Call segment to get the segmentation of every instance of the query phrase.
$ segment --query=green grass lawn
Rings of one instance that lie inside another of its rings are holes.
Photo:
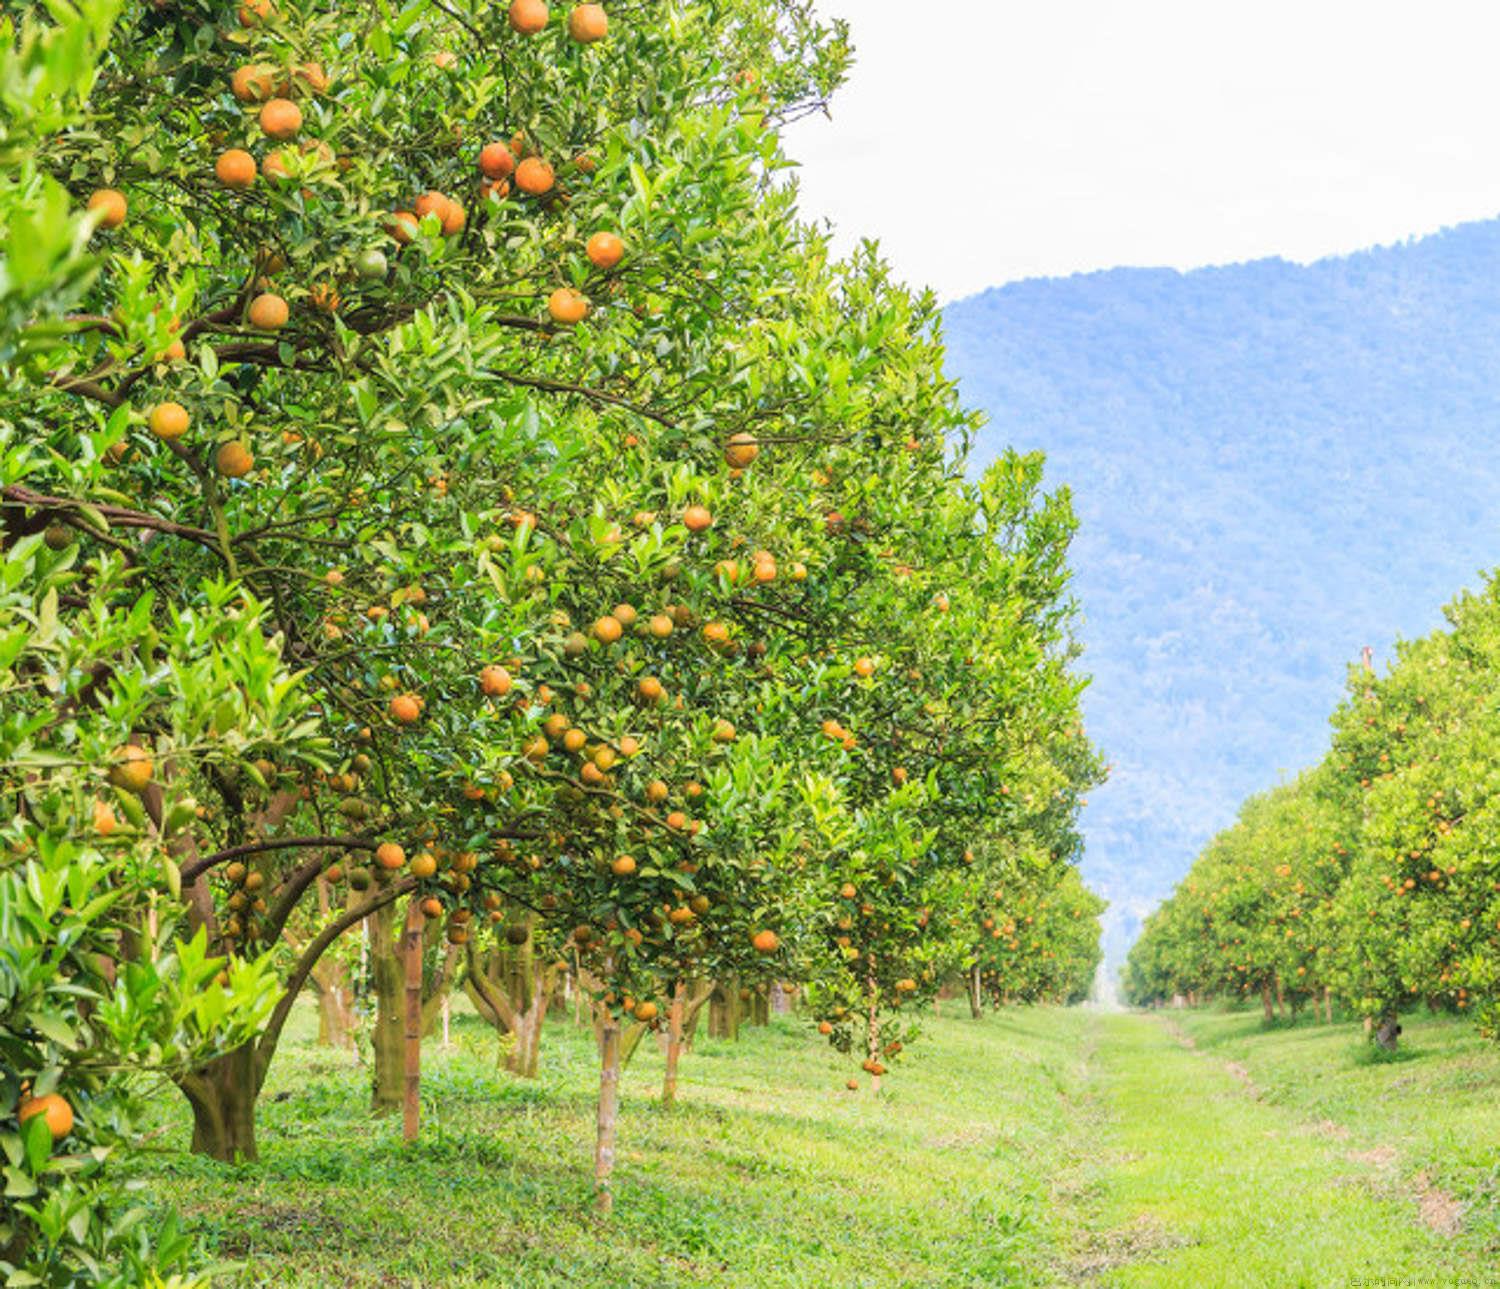
[[[625,1075],[615,1217],[603,1224],[591,1214],[590,1160],[595,1069],[590,1033],[558,1018],[544,1040],[542,1078],[531,1084],[494,1071],[495,1037],[471,1016],[456,1016],[452,1048],[426,1047],[423,1140],[405,1150],[397,1122],[369,1120],[365,1070],[309,1042],[306,1014],[275,1061],[260,1118],[261,1163],[230,1169],[183,1154],[188,1118],[172,1093],[161,1098],[161,1134],[135,1171],[155,1199],[174,1203],[220,1255],[241,1265],[222,1284],[290,1286],[789,1286],[978,1287],[1009,1285],[1344,1285],[1381,1274],[1419,1285],[1500,1285],[1496,1184],[1500,1152],[1500,1057],[1455,1023],[1408,1022],[1409,1060],[1372,1064],[1350,1026],[1265,1030],[1248,1014],[1142,1016],[1027,1008],[970,1022],[950,1003],[877,1097],[843,1089],[850,1070],[800,1024],[785,1019],[732,1043],[703,1040],[683,1064],[682,1104],[669,1114],[656,1105],[662,1057],[644,1045]],[[1451,1232],[1423,1222],[1419,1199],[1436,1192],[1463,1207]]]

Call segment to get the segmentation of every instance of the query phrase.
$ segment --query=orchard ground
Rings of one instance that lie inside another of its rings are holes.
[[[1463,1022],[1408,1015],[1398,1058],[1374,1060],[1356,1023],[1265,1026],[1256,1013],[1215,1011],[1124,1013],[1032,1008],[968,1020],[951,1000],[878,1097],[844,1090],[845,1066],[792,1017],[744,1031],[738,1043],[701,1038],[683,1065],[683,1102],[671,1113],[658,1107],[661,1056],[644,1045],[626,1071],[617,1212],[609,1223],[594,1217],[588,1161],[596,1070],[592,1033],[561,1017],[549,1025],[540,1080],[529,1082],[496,1072],[494,1032],[465,1011],[455,1014],[450,1047],[428,1044],[422,1141],[403,1149],[398,1120],[369,1122],[365,1081],[349,1056],[313,1046],[310,1009],[270,1073],[260,1164],[232,1169],[178,1151],[189,1130],[176,1098],[164,1097],[158,1147],[133,1167],[153,1198],[174,1203],[221,1257],[240,1264],[224,1284],[292,1286],[790,1286],[1205,1285],[1500,1284],[1500,1056]]]

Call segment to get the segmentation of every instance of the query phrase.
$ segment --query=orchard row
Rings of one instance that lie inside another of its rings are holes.
[[[393,10],[326,0],[157,0],[37,17],[10,41],[0,81],[34,88],[8,100],[5,147],[20,176],[0,193],[13,252],[3,288],[0,627],[0,904],[17,959],[0,1014],[0,1139],[8,1165],[0,1257],[43,1278],[167,1262],[167,1250],[110,1217],[106,1147],[128,1141],[137,1070],[163,1073],[192,1107],[195,1149],[222,1160],[255,1158],[255,1104],[293,1005],[311,987],[331,1042],[345,1037],[352,990],[374,997],[374,1110],[399,1108],[416,1136],[421,1036],[446,991],[460,986],[505,1033],[513,1071],[535,1074],[546,1006],[564,976],[593,1009],[601,1059],[595,1179],[601,1209],[610,1205],[621,1062],[654,1031],[674,1072],[701,1006],[788,985],[809,1025],[879,1086],[938,990],[965,981],[974,1003],[1079,997],[1098,963],[1098,902],[1076,879],[1078,804],[1104,770],[1081,728],[1067,554],[1074,522],[1067,494],[1043,491],[1041,458],[1004,453],[976,481],[965,474],[975,423],[946,379],[935,301],[901,287],[869,248],[841,262],[797,211],[779,127],[825,102],[848,61],[845,33],[796,0],[562,6],[465,0]]]

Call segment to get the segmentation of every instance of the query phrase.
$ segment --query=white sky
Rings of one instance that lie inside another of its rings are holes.
[[[851,20],[857,60],[850,82],[833,100],[831,121],[817,117],[792,128],[789,149],[801,161],[805,211],[834,221],[845,244],[859,236],[876,236],[902,276],[954,298],[1017,278],[1128,264],[1188,267],[1278,254],[1298,261],[1392,241],[1500,212],[1500,5],[1493,0],[905,0],[819,0],[822,13]]]

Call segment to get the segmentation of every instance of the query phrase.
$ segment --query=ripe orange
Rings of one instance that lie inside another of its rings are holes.
[[[216,162],[215,173],[218,180],[222,185],[236,191],[245,191],[253,186],[256,175],[256,164],[252,155],[241,149],[229,149],[220,155]]]
[[[508,14],[509,26],[521,35],[533,35],[539,33],[546,27],[548,20],[548,9],[543,0],[512,0]]]
[[[875,664],[871,658],[865,657],[856,658],[853,668],[856,674],[863,678],[868,678],[874,674]]]
[[[254,457],[243,444],[236,440],[223,444],[216,453],[215,462],[217,470],[227,478],[240,478],[249,473],[254,464]]]
[[[729,641],[730,635],[728,626],[721,622],[713,621],[705,624],[702,629],[702,635],[706,643],[712,646],[722,646]]]
[[[394,871],[401,868],[405,864],[406,860],[404,849],[396,843],[390,842],[380,843],[375,852],[375,861],[380,868],[387,871]]]
[[[727,442],[724,449],[724,457],[728,465],[736,469],[746,469],[757,457],[760,449],[756,439],[748,433],[741,432],[732,436]]]
[[[300,130],[303,122],[301,109],[293,102],[283,98],[271,98],[260,109],[258,120],[262,131],[270,138],[282,141],[294,138]]]
[[[623,627],[620,621],[614,615],[604,615],[595,622],[593,632],[595,638],[605,645],[613,644],[621,638]]]
[[[548,299],[548,311],[552,319],[559,324],[568,326],[575,325],[585,318],[589,310],[588,300],[580,293],[570,288],[557,288]]]
[[[417,232],[417,218],[414,212],[405,210],[398,210],[393,212],[387,224],[388,230],[396,241],[402,245],[410,244]]]
[[[252,326],[265,330],[278,330],[286,325],[289,318],[289,308],[286,301],[280,295],[268,292],[257,296],[251,301],[247,313],[248,320]]]
[[[752,945],[759,953],[768,954],[776,952],[780,944],[779,938],[773,930],[764,929],[755,932],[751,938]]]
[[[662,780],[658,779],[650,782],[646,788],[646,796],[648,801],[654,804],[658,804],[666,800],[669,793],[668,785]]]
[[[679,810],[675,810],[668,813],[665,820],[668,827],[676,831],[685,830],[689,821],[685,813]]]
[[[613,232],[601,231],[592,235],[586,245],[586,254],[592,264],[600,270],[610,270],[620,263],[624,254],[624,245],[622,240]]]
[[[417,695],[408,693],[398,695],[389,702],[389,710],[391,717],[400,724],[409,725],[414,723],[421,717],[423,702]]]
[[[112,229],[121,226],[126,220],[128,204],[124,195],[117,190],[105,188],[95,191],[90,197],[87,204],[89,210],[100,212],[99,227]]]
[[[638,867],[636,861],[631,855],[620,855],[611,862],[611,871],[618,876],[628,876],[634,873]]]
[[[515,171],[516,185],[522,192],[532,196],[540,196],[551,190],[554,185],[555,177],[552,167],[544,160],[538,157],[528,157],[520,162]]]
[[[95,800],[92,809],[92,825],[95,832],[104,837],[111,835],[118,828],[118,821],[111,807],[106,803],[100,800]]]
[[[569,15],[568,26],[570,36],[576,41],[583,44],[592,44],[607,36],[608,22],[603,6],[597,3],[584,3],[576,6]]]
[[[315,96],[325,93],[329,88],[330,80],[321,63],[316,61],[310,61],[294,67],[292,74],[292,84],[300,83],[309,93]],[[292,85],[285,87],[290,90]]]
[[[274,88],[273,83],[272,69],[262,64],[246,64],[236,69],[231,78],[231,90],[235,98],[244,103],[259,102],[271,97]]]
[[[238,9],[237,18],[240,26],[247,28],[255,26],[269,18],[274,12],[272,0],[244,0]]]
[[[691,532],[700,532],[711,526],[713,522],[713,517],[710,511],[702,505],[695,504],[687,507],[683,514],[683,523]]]
[[[669,614],[659,613],[652,616],[648,624],[648,628],[652,636],[659,639],[665,639],[671,635],[675,626],[674,620]]]
[[[713,741],[725,743],[734,741],[736,737],[735,727],[728,720],[719,719],[715,724],[712,734]]]
[[[827,1036],[833,1032],[833,1026],[830,1022],[825,1020],[819,1023],[818,1027],[818,1032],[822,1035]]]
[[[480,676],[481,689],[486,696],[497,697],[503,696],[511,690],[512,679],[509,673],[503,666],[492,664],[482,669]]]
[[[587,735],[580,729],[574,728],[566,731],[563,736],[562,741],[564,747],[568,752],[577,753],[583,749],[587,742]]]
[[[436,919],[442,915],[443,907],[439,899],[429,896],[421,902],[420,907],[424,916],[429,919]]]
[[[115,785],[137,793],[142,792],[151,781],[154,767],[152,759],[147,750],[134,743],[127,743],[116,751],[109,777]]]
[[[842,898],[850,900],[855,899],[857,892],[855,886],[851,883],[845,882],[840,889],[840,894]]]
[[[154,406],[149,417],[149,428],[152,434],[161,439],[168,440],[176,439],[186,432],[191,421],[186,409],[179,403],[168,401]]]
[[[430,851],[422,850],[411,861],[409,870],[413,876],[423,879],[430,878],[436,874],[437,868],[437,859]]]
[[[320,312],[329,313],[336,313],[341,305],[341,296],[334,286],[328,282],[319,282],[313,284],[309,291],[308,299],[313,308]]]
[[[62,1139],[70,1133],[74,1125],[74,1113],[70,1104],[63,1096],[55,1092],[39,1097],[27,1097],[20,1104],[17,1114],[18,1120],[23,1125],[38,1115],[43,1115],[54,1141]]]
[[[893,768],[892,773],[892,778],[895,784],[899,786],[905,784],[908,779],[908,772],[904,767],[898,766]]]
[[[656,1019],[659,1011],[656,1003],[648,1001],[643,1001],[636,1004],[632,1013],[636,1020],[643,1023],[648,1023]]]
[[[508,179],[514,171],[516,166],[515,157],[504,142],[496,141],[484,146],[479,153],[478,168],[485,177],[494,180]]]

